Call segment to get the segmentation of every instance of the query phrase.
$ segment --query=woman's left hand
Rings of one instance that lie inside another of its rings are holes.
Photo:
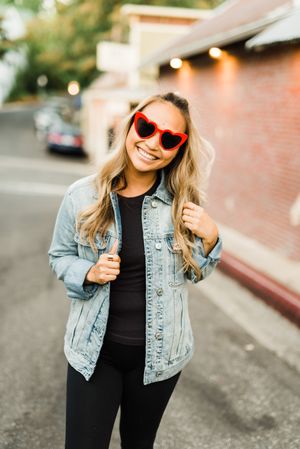
[[[219,232],[217,227],[215,223],[209,215],[205,211],[201,206],[199,206],[192,202],[185,202],[182,214],[182,219],[185,226],[189,229],[196,235],[206,241],[210,243],[214,243],[217,241]]]

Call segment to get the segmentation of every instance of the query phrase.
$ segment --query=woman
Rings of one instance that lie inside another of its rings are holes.
[[[205,201],[205,188],[214,156],[212,147],[199,136],[191,119],[187,100],[172,93],[150,97],[141,102],[126,118],[118,140],[97,173],[80,179],[68,188],[58,212],[49,254],[50,266],[59,279],[63,280],[71,303],[64,341],[64,351],[68,361],[66,425],[66,449],[108,449],[119,405],[120,409],[120,433],[122,449],[149,449],[153,447],[160,421],[183,368],[193,356],[194,342],[188,311],[187,279],[195,283],[208,276],[219,262],[222,245],[217,226],[200,204]]]

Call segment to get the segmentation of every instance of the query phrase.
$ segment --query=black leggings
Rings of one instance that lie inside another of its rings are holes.
[[[94,373],[88,381],[68,363],[67,384],[66,432],[65,449],[108,449],[114,424],[119,406],[121,414],[119,427],[122,449],[153,449],[156,434],[163,414],[181,373],[181,372],[168,379],[145,385],[143,383],[143,376],[145,360],[145,346],[126,345],[104,339],[104,341]]]

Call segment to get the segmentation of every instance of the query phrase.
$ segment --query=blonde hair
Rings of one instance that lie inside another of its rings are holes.
[[[113,142],[113,148],[99,168],[94,181],[98,196],[98,201],[79,213],[76,226],[81,238],[86,237],[95,253],[98,252],[94,241],[97,231],[103,239],[109,226],[114,220],[114,214],[110,198],[110,192],[124,189],[127,185],[124,171],[128,163],[128,157],[125,144],[126,138],[132,124],[136,112],[141,111],[152,102],[170,102],[179,109],[185,119],[188,139],[179,150],[176,156],[168,165],[164,167],[166,189],[174,195],[171,211],[174,228],[174,239],[182,251],[183,261],[183,271],[186,272],[190,268],[194,269],[197,278],[201,279],[201,270],[192,256],[192,251],[195,241],[195,237],[191,230],[185,227],[182,218],[183,203],[190,201],[203,207],[207,201],[206,190],[211,169],[215,156],[214,150],[209,142],[200,136],[191,117],[187,100],[174,93],[170,92],[163,95],[159,94],[150,96],[138,104],[121,122],[117,135]]]

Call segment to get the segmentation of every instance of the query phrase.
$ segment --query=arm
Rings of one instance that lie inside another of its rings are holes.
[[[187,275],[188,279],[195,283],[206,278],[213,270],[220,261],[220,256],[222,248],[222,241],[217,226],[210,216],[206,212],[202,207],[192,202],[185,202],[182,214],[182,219],[185,226],[195,234],[195,246],[192,253],[194,260],[196,260],[201,270],[202,275],[200,279],[197,279],[193,269],[188,270]]]
[[[63,281],[66,288],[69,299],[82,299],[86,300],[91,298],[95,293],[99,285],[97,284],[85,285],[85,278],[89,270],[94,264],[93,262],[85,259],[79,258],[77,248],[77,244],[74,239],[75,227],[75,217],[74,206],[71,193],[68,189],[64,196],[57,215],[51,244],[48,252],[49,260],[49,264],[52,270],[56,275],[58,279]]]
[[[217,242],[219,237],[218,232],[216,236],[212,240],[204,239],[202,237],[203,248],[205,257],[207,257],[207,256],[215,246]]]

